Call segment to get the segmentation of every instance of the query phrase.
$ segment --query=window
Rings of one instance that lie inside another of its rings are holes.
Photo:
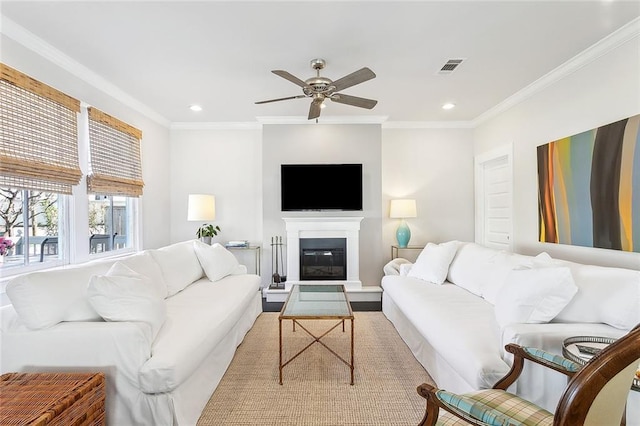
[[[93,194],[89,196],[89,212],[90,254],[98,253],[130,247],[132,246],[131,235],[130,229],[132,229],[132,205],[133,199],[127,197],[119,196],[97,195]]]
[[[131,251],[138,245],[138,200],[143,188],[140,154],[141,131],[92,107],[81,107],[79,101],[0,62],[0,255],[0,277],[68,263],[79,263],[118,250]]]
[[[65,253],[62,248],[64,244],[65,227],[62,219],[64,208],[64,196],[46,192],[13,188],[0,188],[0,234],[4,235],[5,240],[11,241],[11,247],[4,253],[1,265],[2,269],[14,268],[34,264],[45,264],[59,263],[65,259]]]
[[[80,182],[82,175],[79,165],[78,150],[78,114],[81,102],[4,64],[0,64],[0,229],[3,240],[12,242],[3,246],[1,274],[11,269],[13,273],[20,272],[19,267],[40,264],[62,263],[66,258],[64,247],[66,215],[64,194],[72,194],[72,187]]]

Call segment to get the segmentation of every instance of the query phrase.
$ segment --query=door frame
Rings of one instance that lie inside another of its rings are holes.
[[[485,205],[486,195],[484,190],[485,176],[485,166],[489,163],[498,160],[505,159],[509,178],[510,213],[509,242],[509,250],[512,251],[515,243],[513,233],[513,224],[514,220],[513,215],[513,163],[512,159],[513,155],[513,144],[506,144],[493,150],[474,156],[475,190],[475,242],[484,246],[485,236]]]

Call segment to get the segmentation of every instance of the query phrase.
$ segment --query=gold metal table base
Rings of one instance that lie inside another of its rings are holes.
[[[345,332],[345,319],[341,320],[321,335],[320,336],[316,336],[300,323],[298,319],[292,319],[293,332],[296,332],[296,324],[314,339],[314,340],[307,345],[288,360],[283,363],[283,355],[282,351],[283,347],[282,326],[283,318],[279,318],[279,384],[283,385],[283,368],[295,359],[315,343],[318,343],[324,347],[350,368],[350,384],[354,385],[354,317],[350,318],[351,323],[350,350],[350,362],[347,361],[323,342],[320,340],[340,325],[342,325],[342,331]],[[327,319],[323,318],[314,318],[317,319]],[[328,318],[332,320],[336,318]]]

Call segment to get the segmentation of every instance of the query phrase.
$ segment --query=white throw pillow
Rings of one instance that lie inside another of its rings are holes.
[[[425,247],[406,276],[416,278],[438,284],[442,284],[445,280],[447,276],[449,267],[456,253],[458,241],[451,241],[446,243],[442,243],[438,245],[430,243]]]
[[[407,276],[411,270],[413,266],[413,263],[405,263],[407,264],[402,264],[400,265],[399,274],[401,276]]]
[[[142,275],[149,277],[159,296],[163,298],[167,297],[167,287],[163,277],[161,269],[149,251],[144,251],[144,252],[124,258],[120,262],[134,271]]]
[[[207,276],[210,281],[217,281],[233,273],[238,266],[238,262],[235,256],[228,250],[221,245],[217,243],[210,245],[205,244],[199,241],[195,241],[194,244],[195,251],[199,261]]]
[[[167,287],[167,297],[171,296],[181,291],[189,285],[203,277],[203,270],[194,251],[194,247],[193,240],[173,244],[159,249],[149,250],[155,260],[160,267],[165,282]]]
[[[531,268],[532,262],[532,257],[504,251],[499,251],[489,262],[489,272],[488,279],[481,284],[481,296],[495,306],[497,298],[506,282],[507,277],[513,269],[527,269]]]
[[[88,288],[89,303],[105,321],[136,321],[148,323],[151,327],[154,338],[166,320],[166,308],[164,298],[158,294],[157,288],[149,277],[139,274],[120,262],[116,262],[105,275],[94,275],[90,280]]]
[[[447,279],[450,282],[476,295],[481,296],[482,290],[491,277],[492,269],[492,260],[501,253],[499,250],[490,248],[474,243],[460,243],[454,258],[449,267]]]
[[[30,329],[43,329],[64,321],[93,321],[100,320],[100,316],[91,306],[87,297],[87,285],[92,275],[106,273],[111,265],[102,262],[98,263],[91,262],[80,266],[48,271],[35,272],[19,276],[11,280],[7,285],[6,292],[21,321]]]
[[[546,267],[537,269],[514,269],[508,275],[505,283],[497,297],[495,305],[495,314],[497,322],[503,327],[513,323],[547,323],[566,307],[578,290],[572,277],[570,269],[566,267]]]

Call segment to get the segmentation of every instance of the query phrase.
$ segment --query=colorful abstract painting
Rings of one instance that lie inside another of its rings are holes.
[[[539,214],[539,241],[628,251],[640,253],[640,114],[632,117],[537,147]]]

